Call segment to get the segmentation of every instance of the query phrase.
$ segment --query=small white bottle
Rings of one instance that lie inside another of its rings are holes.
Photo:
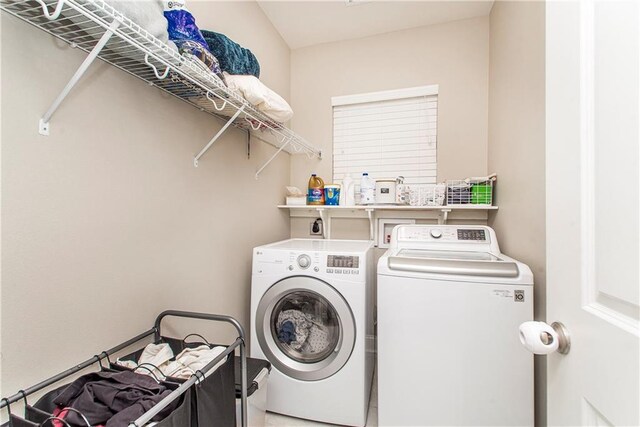
[[[344,197],[339,204],[346,206],[355,206],[355,183],[348,173],[343,180],[341,193]]]
[[[362,175],[360,190],[361,195],[360,204],[364,205],[375,204],[375,181],[369,177],[368,173],[364,172]]]

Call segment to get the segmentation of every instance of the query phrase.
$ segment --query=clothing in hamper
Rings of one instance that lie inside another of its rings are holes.
[[[168,344],[153,344],[153,343],[146,346],[143,351],[138,363],[130,360],[124,360],[118,359],[117,362],[120,365],[134,370],[139,364],[145,363],[149,368],[153,369],[155,375],[159,372],[153,368],[155,367],[159,367],[171,360],[174,356],[172,349]]]
[[[164,0],[164,15],[168,23],[168,33],[169,39],[175,43],[181,53],[186,53],[194,56],[201,61],[224,83],[224,78],[217,59],[209,50],[208,46],[196,24],[195,19],[191,13],[186,9],[184,1]]]
[[[274,121],[282,123],[290,120],[293,115],[293,111],[287,102],[279,95],[270,89],[254,76],[250,75],[232,75],[227,73],[223,73],[228,86],[230,89],[239,91],[246,100]]]
[[[44,394],[33,406],[29,405],[25,405],[25,418],[29,421],[33,422],[40,426],[43,421],[53,415],[59,408],[54,402],[68,387],[68,385],[62,385]],[[178,408],[174,410],[162,420],[158,422],[151,422],[145,426],[150,427],[154,426],[161,427],[182,427],[189,426],[192,418],[192,393],[187,392],[177,399],[180,402]],[[74,424],[67,420],[63,420],[73,427],[86,427],[85,423]],[[174,390],[179,386],[176,384],[166,383],[168,390]],[[91,427],[105,427],[102,425],[94,425]],[[45,424],[46,427],[50,427],[50,424]],[[58,425],[66,426],[63,423]]]
[[[225,347],[219,346],[211,348],[205,344],[195,348],[185,348],[176,358],[161,369],[164,375],[170,377],[187,379],[197,371],[202,369],[209,363],[225,350]],[[209,373],[214,371],[226,361],[224,359],[217,363]]]
[[[260,77],[260,66],[258,61],[254,54],[248,49],[244,48],[223,34],[205,30],[200,30],[212,54],[218,59],[221,70],[233,75],[252,75],[258,78]]]
[[[125,359],[117,359],[116,364],[127,368],[136,370],[137,373],[144,374],[148,374],[151,372],[159,379],[164,379],[164,377],[169,377],[181,379],[187,379],[203,368],[216,357],[226,349],[222,346],[218,346],[211,348],[205,344],[194,348],[186,348],[179,353],[174,359],[173,351],[168,343],[161,343],[159,344],[150,344],[145,347],[137,362]],[[212,372],[225,362],[222,359],[210,372]]]
[[[79,378],[69,385],[53,402],[60,407],[71,407],[83,413],[92,425],[103,424],[107,427],[126,427],[133,420],[138,418],[172,392],[170,389],[158,383],[150,377],[127,371],[121,372],[98,372],[85,375]],[[177,399],[168,405],[152,420],[157,421],[163,419],[178,407],[179,403]],[[68,422],[77,425],[82,425],[83,419],[77,414],[72,412],[67,415]]]

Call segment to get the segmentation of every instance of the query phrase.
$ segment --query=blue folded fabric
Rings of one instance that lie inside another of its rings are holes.
[[[296,340],[296,331],[293,322],[289,321],[283,322],[279,331],[278,332],[278,337],[279,341],[288,344]]]
[[[210,52],[207,44],[196,24],[195,19],[192,14],[188,11],[183,3],[170,1],[165,4],[164,15],[168,23],[168,35],[170,40],[174,42],[182,54],[189,54],[194,56],[200,60],[217,76],[224,82],[224,78],[220,68],[218,59]]]
[[[258,78],[260,77],[260,66],[258,61],[254,54],[248,49],[244,48],[223,34],[205,30],[200,30],[212,54],[218,59],[221,69],[229,74],[236,75],[253,75]]]

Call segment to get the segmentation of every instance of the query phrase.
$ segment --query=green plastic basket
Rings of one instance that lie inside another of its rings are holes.
[[[487,184],[483,183],[481,184],[473,184],[471,188],[471,204],[481,204],[492,205],[492,191],[493,187],[491,183]]]

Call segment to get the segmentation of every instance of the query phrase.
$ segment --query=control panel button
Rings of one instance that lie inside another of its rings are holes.
[[[431,237],[433,237],[434,239],[438,239],[442,237],[442,231],[438,229],[433,229],[430,231]]]
[[[319,272],[319,267],[315,266],[317,267],[314,267],[314,271],[317,272]]]
[[[294,269],[293,265],[289,265],[288,268],[288,270],[292,271]]]
[[[311,259],[308,255],[304,254],[299,256],[298,255],[297,262],[299,267],[303,269],[307,269],[311,264]]]

